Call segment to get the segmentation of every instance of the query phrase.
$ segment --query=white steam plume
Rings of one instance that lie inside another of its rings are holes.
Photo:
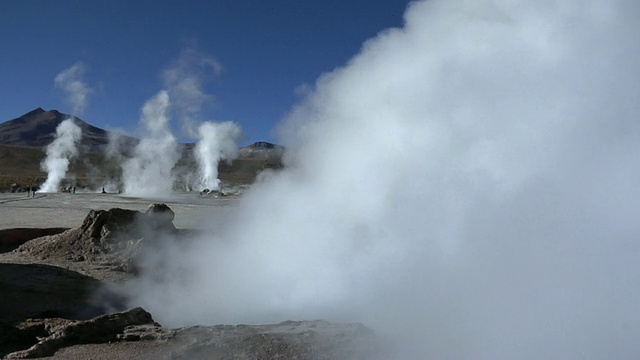
[[[75,64],[61,72],[54,78],[55,87],[64,91],[67,96],[67,101],[72,107],[73,115],[82,115],[88,104],[88,99],[92,89],[84,82],[83,78],[86,68],[82,62],[76,62]]]
[[[220,182],[218,178],[218,165],[220,160],[224,160],[229,161],[235,159],[239,153],[239,148],[238,143],[242,135],[242,129],[234,122],[227,121],[219,123],[206,122],[201,124],[198,130],[199,134],[199,139],[194,151],[200,177],[199,190],[209,189],[210,190],[218,190]]]
[[[235,218],[213,236],[189,248],[148,257],[149,266],[163,262],[167,268],[149,268],[147,276],[129,285],[135,303],[148,308],[163,325],[238,323],[321,318],[361,321],[395,338],[399,345],[398,359],[637,359],[640,355],[640,242],[640,166],[640,131],[639,2],[630,1],[502,1],[434,0],[410,4],[403,29],[389,29],[367,43],[349,65],[321,77],[311,95],[294,109],[283,128],[289,142],[287,170],[266,178],[241,199]]]
[[[204,88],[204,83],[214,77],[220,74],[222,70],[222,65],[213,57],[197,51],[195,47],[191,46],[183,49],[179,57],[163,72],[162,77],[164,87],[168,92],[172,100],[172,109],[176,114],[182,125],[184,131],[191,136],[197,136],[196,126],[197,122],[197,117],[204,104],[213,101],[214,97],[206,92]]]
[[[170,105],[169,96],[166,91],[161,91],[145,103],[142,110],[141,123],[145,132],[144,136],[134,150],[133,157],[124,161],[122,178],[125,194],[148,196],[166,195],[172,192],[174,180],[172,169],[180,158],[177,142],[169,127],[169,118],[167,112]]]
[[[82,136],[81,128],[75,124],[74,120],[71,118],[61,122],[56,129],[56,133],[53,142],[48,145],[46,149],[46,156],[41,165],[41,169],[47,173],[47,178],[44,184],[41,186],[40,191],[45,192],[58,192],[61,182],[64,178],[69,167],[71,160],[78,155],[78,145]]]

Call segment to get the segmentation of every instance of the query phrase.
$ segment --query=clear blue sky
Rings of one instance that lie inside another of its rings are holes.
[[[358,52],[363,42],[385,29],[402,26],[402,16],[408,2],[403,0],[329,0],[315,1],[293,0],[261,1],[257,0],[119,1],[45,1],[22,0],[0,2],[0,122],[17,117],[37,107],[72,113],[62,90],[54,88],[54,77],[80,60],[86,68],[83,80],[92,90],[87,107],[80,117],[94,125],[105,128],[121,128],[131,133],[136,132],[141,106],[164,86],[160,75],[180,54],[185,47],[195,47],[199,52],[216,58],[224,69],[219,75],[204,82],[204,91],[216,99],[206,104],[198,116],[203,120],[234,120],[242,126],[246,136],[244,144],[262,140],[275,141],[271,129],[296,101],[295,89],[302,84],[313,84],[319,75],[341,65]],[[176,134],[184,141],[184,134]]]

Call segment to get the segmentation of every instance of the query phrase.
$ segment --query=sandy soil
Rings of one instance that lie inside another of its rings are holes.
[[[153,203],[165,203],[175,212],[174,225],[179,229],[213,229],[228,216],[231,208],[235,202],[234,198],[229,197],[221,199],[192,193],[175,194],[170,197],[150,199],[127,197],[117,194],[81,193],[37,193],[35,197],[29,197],[24,193],[0,193],[0,229],[23,228],[42,228],[59,227],[70,228],[80,226],[90,210],[107,210],[116,207],[133,210],[144,211]],[[103,266],[81,262],[61,262],[55,259],[47,260],[39,260],[20,254],[10,252],[0,254],[0,263],[30,264],[36,262],[42,264],[62,267],[94,278],[100,281],[111,282],[121,282],[127,280],[130,274],[111,271]]]
[[[36,197],[28,197],[26,193],[0,193],[0,229],[24,227],[33,228],[64,227],[74,227],[80,225],[87,214],[91,210],[105,210],[117,207],[134,210],[145,211],[150,203],[166,203],[175,213],[174,225],[180,229],[206,228],[210,224],[209,219],[218,217],[227,212],[226,207],[234,203],[234,198],[217,199],[212,197],[201,196],[197,193],[191,193],[177,194],[167,198],[144,199],[113,194],[79,193],[72,194],[66,193],[36,193]]]

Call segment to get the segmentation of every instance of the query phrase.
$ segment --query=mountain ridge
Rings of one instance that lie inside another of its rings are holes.
[[[54,138],[57,126],[63,121],[67,119],[72,119],[82,129],[83,137],[82,135],[81,145],[90,147],[105,146],[109,143],[109,131],[94,126],[76,116],[62,113],[55,109],[47,111],[39,107],[16,118],[0,123],[0,144],[19,146],[46,146],[52,142]],[[132,143],[136,141],[133,137],[122,135],[125,143]]]
[[[127,148],[135,146],[140,141],[138,138],[102,129],[92,125],[76,116],[62,113],[55,109],[47,110],[39,107],[16,118],[0,123],[0,145],[44,147],[53,141],[57,126],[63,121],[70,118],[74,119],[75,123],[82,129],[82,136],[81,145],[90,148],[102,148],[108,145],[112,134],[118,134],[120,143]],[[281,157],[284,150],[283,146],[263,141],[259,141],[240,149],[240,157],[258,158]],[[196,145],[193,143],[180,143],[184,151],[190,151]]]

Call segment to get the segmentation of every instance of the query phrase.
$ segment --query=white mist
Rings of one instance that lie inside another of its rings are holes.
[[[234,219],[190,248],[150,254],[148,261],[167,258],[167,268],[149,268],[149,276],[129,285],[134,304],[146,307],[162,324],[173,325],[257,322],[318,318],[363,322],[397,341],[400,358],[429,359],[636,359],[640,354],[640,269],[639,264],[640,156],[640,68],[636,62],[640,53],[640,5],[631,1],[433,1],[413,2],[406,12],[404,28],[386,30],[364,44],[361,52],[345,66],[321,77],[308,97],[292,110],[282,127],[288,149],[287,170],[263,178],[239,203]]]
[[[238,143],[242,135],[242,130],[236,123],[228,121],[219,123],[207,122],[202,123],[198,128],[199,138],[194,150],[194,154],[197,162],[199,178],[198,189],[201,191],[205,189],[214,190],[218,190],[220,181],[218,178],[218,165],[221,160],[230,161],[236,158],[239,153],[239,147]]]
[[[174,177],[172,170],[179,159],[180,155],[177,142],[170,129],[168,111],[170,105],[169,94],[165,91],[161,91],[144,104],[140,121],[144,132],[139,144],[134,148],[133,157],[124,161],[122,169],[122,180],[125,193],[130,195],[145,196],[165,196],[173,191]]]
[[[67,173],[70,163],[78,154],[78,144],[81,142],[82,132],[79,126],[75,124],[72,117],[61,122],[56,129],[56,133],[53,142],[48,145],[46,149],[46,156],[41,165],[41,169],[47,173],[47,178],[44,184],[40,188],[40,192],[58,192],[62,181]]]

